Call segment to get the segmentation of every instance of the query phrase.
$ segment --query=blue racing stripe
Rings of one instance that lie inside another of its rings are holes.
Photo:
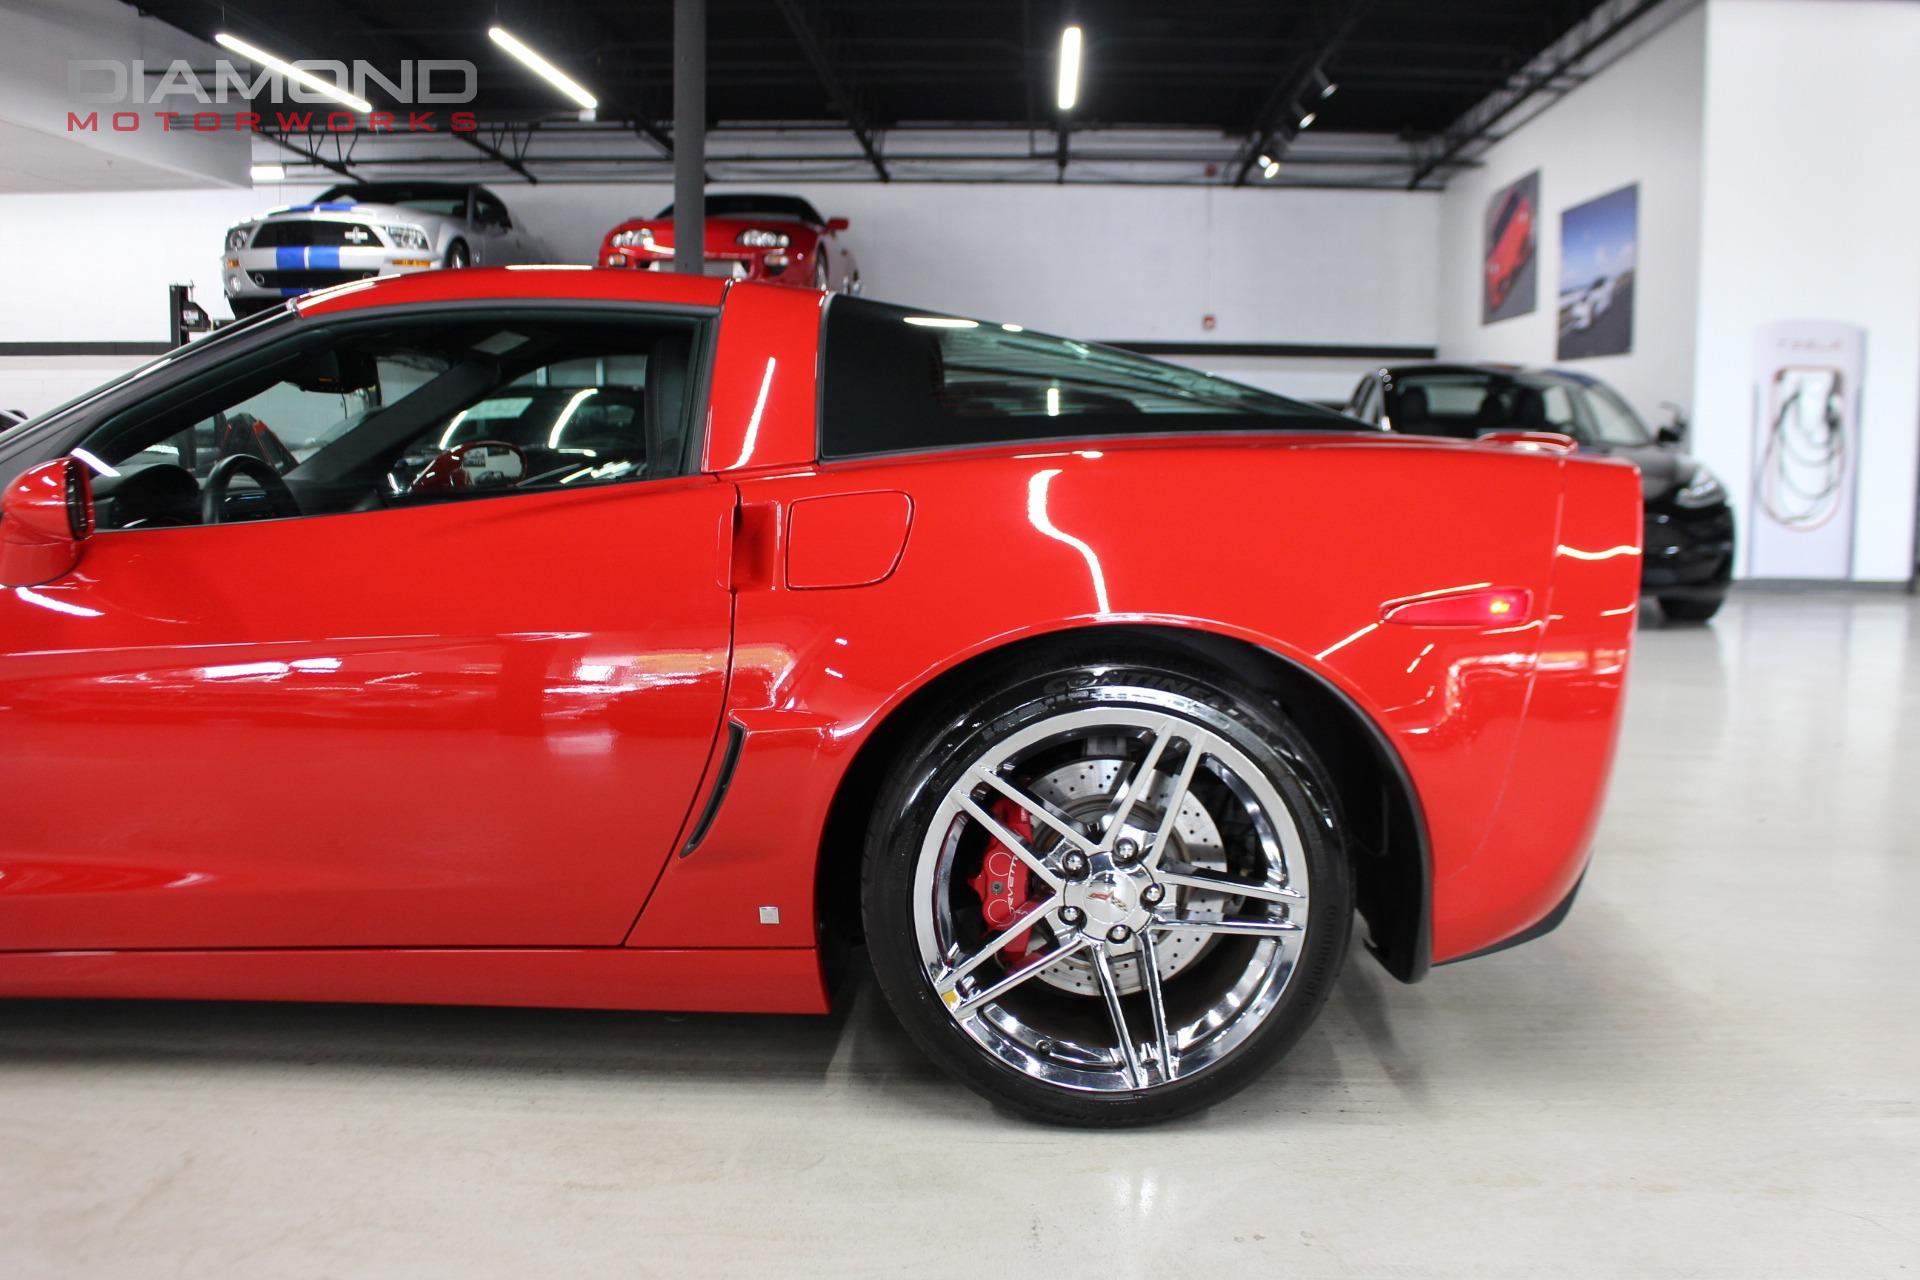
[[[300,246],[281,246],[276,249],[276,268],[283,270],[299,270],[305,267],[305,248]]]

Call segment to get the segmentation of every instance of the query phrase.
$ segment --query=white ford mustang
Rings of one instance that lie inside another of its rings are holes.
[[[315,289],[370,277],[433,269],[552,261],[546,246],[510,216],[502,200],[482,186],[463,183],[394,181],[339,184],[309,203],[280,208],[227,230],[221,278],[235,317],[246,315]]]

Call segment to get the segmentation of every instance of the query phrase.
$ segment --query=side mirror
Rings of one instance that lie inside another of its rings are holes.
[[[72,571],[80,561],[84,542],[94,531],[94,511],[89,470],[76,459],[64,457],[32,467],[11,483],[0,497],[0,587],[30,587],[54,581]]]
[[[848,230],[850,226],[850,220],[844,217],[833,217],[827,221],[827,231],[836,233]]]
[[[1670,402],[1662,402],[1661,407],[1668,411],[1668,421],[1657,429],[1656,438],[1660,443],[1676,445],[1685,443],[1689,429],[1689,423],[1684,411],[1680,406]]]

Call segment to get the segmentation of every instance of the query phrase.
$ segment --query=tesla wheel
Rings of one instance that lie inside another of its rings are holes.
[[[1006,671],[968,704],[947,706],[890,777],[867,844],[863,884],[865,928],[879,986],[912,1036],[942,1067],[987,1097],[1040,1120],[1112,1127],[1163,1120],[1207,1106],[1250,1082],[1305,1031],[1328,995],[1345,956],[1351,924],[1351,885],[1325,777],[1305,739],[1272,702],[1206,670],[1154,652],[1104,653]]]
[[[1714,617],[1724,602],[1724,597],[1676,597],[1659,597],[1659,602],[1664,616],[1669,620],[1684,622],[1706,622]]]
[[[472,262],[470,251],[464,242],[456,240],[448,249],[444,263],[446,269],[462,269],[470,266]]]

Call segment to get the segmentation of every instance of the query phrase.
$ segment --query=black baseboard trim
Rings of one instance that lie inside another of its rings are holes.
[[[147,356],[162,355],[174,349],[173,345],[163,341],[150,342],[0,342],[0,358],[13,357],[120,356]]]
[[[1799,594],[1825,591],[1875,593],[1907,593],[1913,590],[1914,580],[1877,580],[1768,578],[1736,579],[1731,585],[1733,591],[1743,594]]]
[[[1144,355],[1217,356],[1243,356],[1281,358],[1377,359],[1383,361],[1432,360],[1438,355],[1435,347],[1368,344],[1335,344],[1256,342],[1148,341],[1107,340],[1104,345]]]

